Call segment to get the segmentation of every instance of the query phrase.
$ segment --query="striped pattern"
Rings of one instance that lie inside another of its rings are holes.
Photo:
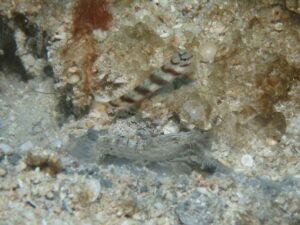
[[[115,100],[110,101],[109,104],[114,107],[128,107],[133,106],[148,97],[153,93],[157,91],[166,85],[172,82],[179,77],[185,76],[191,73],[191,69],[192,55],[187,52],[180,52],[175,54],[174,54],[169,62],[165,64],[160,68],[151,73],[149,77],[142,82],[142,83],[126,94]]]

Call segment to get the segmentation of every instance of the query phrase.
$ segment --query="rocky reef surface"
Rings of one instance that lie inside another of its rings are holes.
[[[194,224],[300,224],[300,84],[300,2],[296,0],[260,0],[246,1],[224,0],[198,1],[156,0],[150,1],[106,0],[1,0],[0,8],[0,224]],[[110,104],[117,99],[136,108],[125,115],[114,115],[116,105]],[[178,54],[185,60],[183,51],[192,56],[188,74],[171,55]],[[141,102],[134,101],[133,92],[146,96]]]

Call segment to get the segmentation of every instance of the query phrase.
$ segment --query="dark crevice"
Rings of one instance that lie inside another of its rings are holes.
[[[0,70],[9,70],[20,75],[20,78],[24,81],[28,81],[31,77],[26,71],[24,67],[20,58],[15,54],[17,50],[17,46],[14,37],[14,33],[13,29],[9,26],[9,22],[7,18],[0,16],[0,66]]]

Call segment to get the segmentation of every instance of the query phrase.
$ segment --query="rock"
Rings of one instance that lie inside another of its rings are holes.
[[[45,197],[49,200],[53,200],[54,198],[54,193],[51,191],[49,191],[46,195]]]
[[[0,143],[0,150],[4,152],[3,153],[6,155],[9,155],[13,153],[13,148],[10,146],[4,143]]]
[[[87,202],[91,203],[92,202],[96,201],[96,200],[100,194],[101,188],[100,182],[98,180],[94,179],[90,179],[85,182],[85,193],[87,200]]]
[[[200,51],[201,61],[202,61],[206,63],[213,63],[215,59],[216,54],[218,50],[218,48],[216,44],[211,42],[209,42],[204,44],[200,47]]]
[[[1,168],[0,169],[0,177],[4,177],[7,173],[7,171],[5,169]]]
[[[70,76],[68,80],[68,83],[73,84],[75,84],[80,81],[80,77],[77,75],[74,74]]]
[[[165,134],[178,133],[180,130],[178,124],[177,124],[173,121],[172,120],[170,121],[165,125],[163,127],[163,133]]]
[[[19,147],[20,151],[25,152],[29,151],[29,150],[33,149],[34,146],[33,145],[31,142],[32,141],[28,141],[26,142]]]

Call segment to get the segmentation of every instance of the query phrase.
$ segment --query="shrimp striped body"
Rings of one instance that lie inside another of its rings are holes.
[[[170,61],[165,64],[158,69],[151,73],[150,76],[132,90],[115,100],[108,102],[108,104],[114,107],[124,109],[128,109],[134,107],[139,103],[145,99],[149,97],[155,92],[162,88],[168,84],[173,82],[176,78],[186,76],[192,73],[191,64],[192,66],[192,55],[187,52],[180,52],[173,55]]]

